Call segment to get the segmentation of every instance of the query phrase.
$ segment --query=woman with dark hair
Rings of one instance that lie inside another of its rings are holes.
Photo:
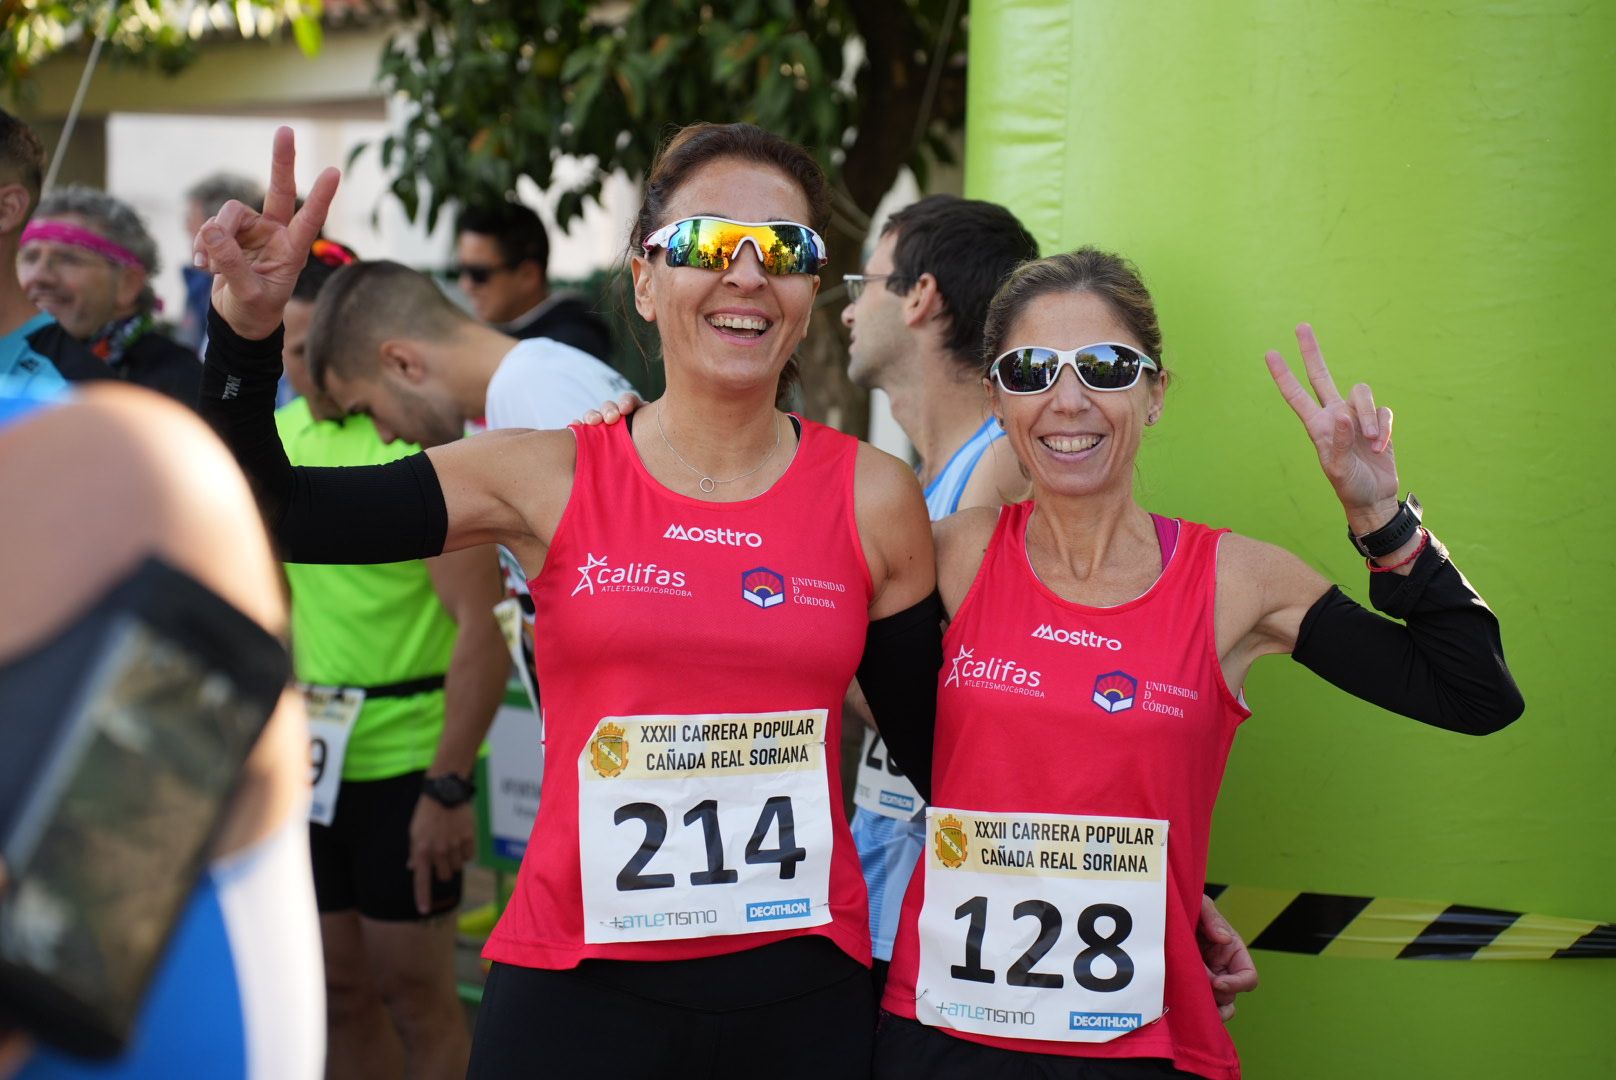
[[[1148,513],[1133,497],[1134,464],[1144,429],[1161,419],[1168,376],[1153,302],[1133,267],[1116,256],[1088,248],[1023,265],[994,298],[985,333],[991,406],[1032,482],[1031,500],[997,510],[965,510],[937,527],[938,584],[948,613],[926,849],[905,901],[879,1028],[876,1075],[884,1077],[1108,1078],[1189,1076],[1236,1080],[1239,1064],[1200,967],[1194,936],[1214,803],[1236,727],[1250,714],[1241,690],[1256,658],[1285,652],[1353,695],[1430,724],[1476,735],[1499,730],[1524,707],[1504,662],[1496,619],[1421,522],[1417,500],[1399,501],[1389,408],[1377,407],[1367,384],[1339,394],[1310,327],[1296,330],[1316,403],[1275,351],[1266,357],[1273,380],[1304,424],[1371,572],[1370,599],[1403,625],[1363,610],[1292,553],[1233,533]]]
[[[753,1076],[856,1077],[869,1071],[872,1014],[865,891],[844,816],[837,763],[843,694],[857,671],[910,673],[906,689],[875,673],[864,681],[876,717],[924,732],[932,721],[939,618],[927,512],[908,466],[853,439],[776,409],[776,397],[807,326],[824,259],[825,178],[804,150],[750,125],[696,125],[679,133],[657,158],[630,241],[634,306],[660,335],[668,392],[625,425],[557,431],[493,431],[387,465],[356,469],[292,469],[275,435],[271,416],[284,306],[337,183],[329,169],[294,215],[290,131],[277,133],[273,177],[263,213],[230,203],[200,231],[197,261],[216,272],[203,408],[247,468],[289,562],[392,562],[497,541],[532,569],[546,729],[541,807],[511,901],[484,954],[493,962],[474,1038],[471,1075]]]

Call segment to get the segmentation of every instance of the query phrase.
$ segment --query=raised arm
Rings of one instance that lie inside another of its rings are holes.
[[[275,389],[281,370],[283,312],[336,191],[338,171],[327,168],[316,180],[303,207],[295,212],[294,145],[290,128],[276,132],[270,180],[262,213],[232,200],[202,226],[196,241],[196,264],[215,273],[200,411],[225,441],[251,481],[263,513],[286,561],[328,563],[385,562],[422,558],[489,541],[506,542],[526,560],[546,535],[544,513],[570,493],[572,438],[566,433],[492,435],[405,458],[387,465],[333,469],[293,467],[287,459],[273,420]],[[516,497],[523,473],[547,480],[526,502]],[[514,457],[527,455],[532,469],[516,467]]]
[[[1497,617],[1451,561],[1445,546],[1420,525],[1415,509],[1399,501],[1390,409],[1376,406],[1368,384],[1357,384],[1346,399],[1338,392],[1310,325],[1297,327],[1297,338],[1313,394],[1302,387],[1278,351],[1266,354],[1270,375],[1312,439],[1321,466],[1342,504],[1354,542],[1370,550],[1370,601],[1381,611],[1404,622],[1400,624],[1366,611],[1289,552],[1240,537],[1228,537],[1219,555],[1219,644],[1230,685],[1239,687],[1252,659],[1265,653],[1284,652],[1340,688],[1384,708],[1439,727],[1475,735],[1495,732],[1519,717],[1525,705],[1505,662]]]

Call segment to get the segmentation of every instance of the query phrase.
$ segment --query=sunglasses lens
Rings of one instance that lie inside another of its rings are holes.
[[[697,218],[679,223],[665,245],[667,265],[677,267],[687,266],[710,270],[725,270],[744,242],[755,243],[766,272],[775,275],[819,272],[819,257],[812,232],[803,226],[790,224],[750,226],[709,218]]]
[[[1082,380],[1091,388],[1098,390],[1116,390],[1131,387],[1138,378],[1141,366],[1141,354],[1112,345],[1089,346],[1077,355],[1076,362]]]
[[[1059,370],[1059,357],[1053,350],[1029,347],[1016,350],[1001,357],[998,362],[998,378],[1005,390],[1014,393],[1036,393],[1046,389],[1052,384]]]

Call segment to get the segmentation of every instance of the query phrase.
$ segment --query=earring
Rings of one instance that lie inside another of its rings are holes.
[[[1147,426],[1153,426],[1159,418],[1159,414],[1153,410],[1152,412],[1148,414],[1145,422]]]
[[[1004,431],[1006,426],[1004,418],[996,416],[995,419],[999,428]]]

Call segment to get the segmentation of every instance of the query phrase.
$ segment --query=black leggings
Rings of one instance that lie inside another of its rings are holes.
[[[701,1078],[748,1080],[761,1076],[807,1080],[864,1080],[870,1073],[873,1004],[868,971],[821,936],[804,936],[729,955],[684,961],[644,962],[587,960],[571,970],[532,969],[493,963],[477,1020],[468,1079],[608,1077],[641,1080]]]
[[[1175,1069],[1169,1060],[1153,1058],[1087,1058],[1012,1051],[963,1040],[917,1021],[882,1012],[876,1042],[874,1080],[1179,1080],[1200,1080],[1195,1075]]]

